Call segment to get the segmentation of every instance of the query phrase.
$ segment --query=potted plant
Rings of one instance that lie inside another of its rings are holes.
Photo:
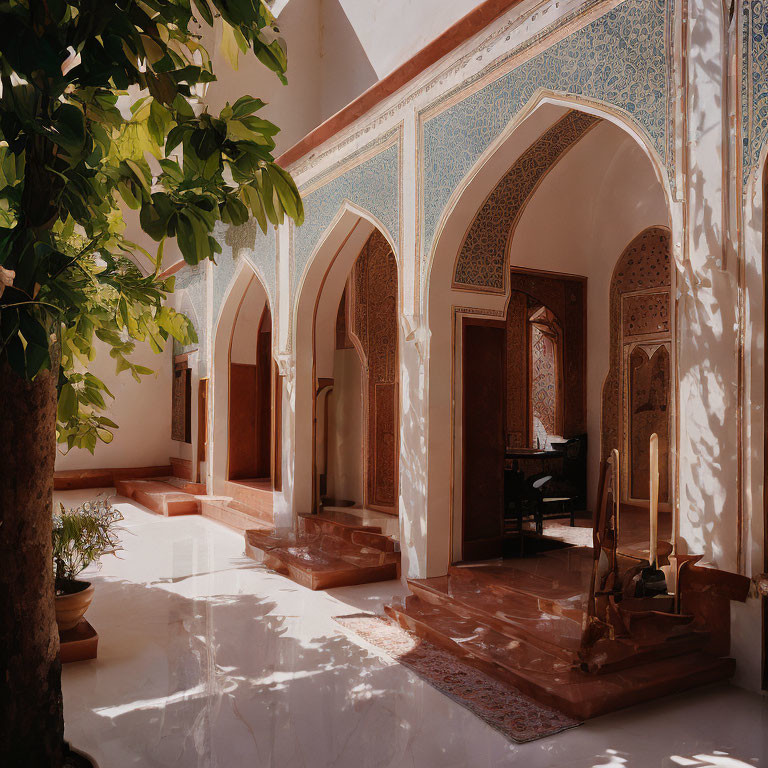
[[[59,513],[53,515],[53,559],[56,594],[55,601],[56,619],[60,632],[76,627],[92,601],[94,588],[90,582],[78,580],[77,576],[92,563],[98,563],[103,554],[113,553],[119,549],[116,524],[123,519],[122,514],[106,500],[94,500],[68,510],[61,503]]]

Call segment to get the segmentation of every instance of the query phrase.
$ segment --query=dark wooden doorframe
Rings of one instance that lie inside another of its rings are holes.
[[[505,322],[464,317],[462,324],[462,560],[477,560],[501,557],[503,548],[504,490],[504,463],[505,441],[504,437],[506,388]]]

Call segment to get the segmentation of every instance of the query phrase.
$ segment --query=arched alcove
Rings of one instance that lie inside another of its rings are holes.
[[[275,370],[272,351],[272,317],[268,294],[258,276],[245,260],[239,267],[224,298],[219,316],[215,326],[211,391],[213,421],[212,425],[210,486],[216,494],[233,495],[232,482],[271,491],[274,485],[275,429],[273,411]]]
[[[583,382],[574,402],[566,403],[565,439],[582,435],[589,448],[586,498],[593,507],[600,454],[600,395],[608,368],[609,334],[609,287],[614,265],[629,241],[648,226],[670,227],[674,222],[665,170],[639,132],[597,104],[569,103],[560,99],[544,98],[527,111],[488,151],[454,194],[442,218],[428,260],[424,310],[429,333],[428,371],[426,575],[440,575],[451,561],[462,559],[464,475],[467,458],[463,453],[465,425],[474,418],[463,411],[464,324],[485,321],[490,327],[507,322],[512,271],[532,274],[554,286],[560,284],[563,301],[572,303],[574,286],[583,284],[583,312],[569,320],[573,342],[582,346],[578,373],[571,363],[563,362],[563,373]],[[512,438],[502,429],[498,451],[506,449]],[[502,205],[495,216],[487,207],[495,200]],[[505,340],[497,339],[498,354],[505,355]],[[566,135],[557,127],[569,126]],[[510,399],[501,393],[499,403]]]
[[[387,230],[368,213],[348,203],[341,209],[321,241],[300,281],[295,313],[296,349],[294,508],[299,514],[318,510],[323,503],[333,508],[334,502],[391,514],[397,514],[399,439],[398,345],[400,293],[396,253]],[[388,323],[376,322],[376,313],[385,313]],[[371,291],[384,276],[383,291]],[[378,336],[386,326],[386,338]]]

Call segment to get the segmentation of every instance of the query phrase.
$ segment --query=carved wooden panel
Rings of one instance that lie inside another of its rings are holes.
[[[265,478],[270,477],[271,470],[272,404],[272,349],[271,314],[268,306],[265,306],[258,330],[257,353],[256,414],[256,438],[255,469],[257,478]]]
[[[566,438],[586,433],[586,344],[585,283],[582,278],[512,269],[510,280],[513,296],[518,292],[525,294],[531,303],[545,306],[558,322],[562,335],[561,377],[562,389],[562,433]],[[520,342],[508,339],[508,349],[518,349],[521,342],[523,353],[514,354],[514,359],[508,361],[507,370],[523,367],[527,372],[527,363],[520,362],[521,357],[528,357],[527,340]],[[507,425],[516,423],[514,417],[507,413]],[[527,392],[528,382],[526,377],[525,388]],[[528,411],[526,406],[525,415],[526,420]],[[526,445],[529,437],[526,432]]]
[[[637,345],[629,355],[628,364],[629,392],[628,439],[630,447],[630,494],[633,499],[649,499],[650,461],[649,439],[654,432],[658,435],[659,459],[659,502],[669,502],[669,445],[670,359],[667,347],[663,344],[655,349]]]
[[[256,459],[257,431],[257,394],[258,366],[246,364],[230,363],[228,453],[228,480],[253,479],[259,476]]]
[[[464,318],[463,324],[463,353],[462,357],[463,399],[463,514],[462,555],[465,560],[501,557],[504,513],[504,372],[505,327],[502,322]]]
[[[603,388],[601,430],[601,456],[606,459],[614,447],[622,454],[622,495],[626,498],[649,499],[648,439],[654,431],[659,435],[660,502],[670,501],[670,441],[672,397],[671,373],[672,315],[670,243],[669,231],[663,227],[651,227],[640,233],[627,247],[617,262],[610,289],[610,354],[609,370]]]
[[[395,408],[398,402],[397,383],[391,383],[377,383],[374,388],[374,399],[372,419],[373,423],[372,446],[374,456],[369,465],[374,475],[371,486],[373,495],[371,502],[376,505],[390,507],[396,505],[397,479],[395,472],[398,465],[397,454],[398,450]]]
[[[172,440],[191,443],[191,371],[184,356],[184,361],[175,362],[172,392]]]
[[[347,332],[347,291],[346,287],[342,294],[337,314],[336,323],[336,343],[335,348],[338,350],[350,348],[353,346]]]
[[[525,447],[529,446],[528,395],[528,370],[527,337],[528,296],[520,291],[512,291],[508,305],[506,323],[506,442],[509,447]]]
[[[669,291],[655,293],[648,293],[623,296],[622,319],[622,332],[625,339],[629,337],[648,334],[668,334],[670,330],[670,296]]]
[[[399,455],[398,342],[397,306],[398,296],[397,263],[388,242],[378,230],[374,230],[354,265],[350,282],[349,335],[354,337],[366,376],[364,397],[366,445],[365,468],[366,503],[395,510],[397,504]]]

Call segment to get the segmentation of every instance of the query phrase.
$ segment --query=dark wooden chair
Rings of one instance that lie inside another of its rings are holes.
[[[505,509],[504,528],[505,536],[519,535],[521,554],[524,549],[523,539],[525,532],[523,525],[525,518],[533,518],[536,523],[538,519],[539,509],[539,495],[532,492],[528,482],[515,461],[511,468],[505,469],[504,476]]]
[[[539,535],[543,534],[543,524],[545,520],[569,518],[571,527],[575,526],[575,517],[577,494],[570,492],[563,480],[555,478],[552,474],[541,473],[530,477],[526,481],[529,488],[530,496],[536,499],[536,513],[535,517],[536,531]]]

